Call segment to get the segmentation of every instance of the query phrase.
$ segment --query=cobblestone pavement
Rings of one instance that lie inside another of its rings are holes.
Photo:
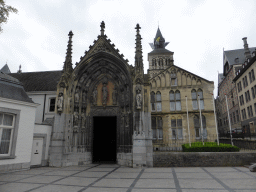
[[[167,192],[216,192],[226,192],[230,191],[237,192],[251,192],[256,191],[256,172],[250,172],[248,168],[242,167],[193,167],[157,168],[131,168],[123,167],[116,165],[100,164],[91,164],[84,166],[76,166],[57,168],[47,167],[35,168],[28,170],[4,174],[0,174],[0,192],[21,192],[25,191],[38,192],[83,192],[81,191],[90,192]]]

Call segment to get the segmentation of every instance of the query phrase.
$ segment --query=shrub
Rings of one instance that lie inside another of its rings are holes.
[[[232,146],[231,144],[228,144],[220,143],[219,146],[214,142],[204,142],[204,146],[202,142],[193,142],[195,143],[191,143],[191,148],[189,144],[183,144],[182,146],[183,152],[237,152],[241,149],[236,146]]]

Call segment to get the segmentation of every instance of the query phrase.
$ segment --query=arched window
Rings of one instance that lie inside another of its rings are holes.
[[[203,91],[200,89],[198,89],[197,93],[195,89],[194,89],[191,91],[192,101],[193,110],[198,110],[198,100],[200,100],[200,108],[201,110],[204,109],[204,104],[203,95]]]
[[[204,104],[203,95],[203,91],[200,89],[198,89],[197,94],[199,98],[200,102],[200,109],[204,109]]]
[[[201,124],[200,119],[198,115],[195,115],[194,117],[194,121],[195,135],[196,139],[200,139],[201,137]],[[206,140],[207,137],[206,123],[206,119],[204,115],[202,115],[202,121],[203,131],[203,135]]]
[[[154,57],[152,60],[152,67],[155,68],[156,64],[156,59]]]
[[[156,106],[155,105],[156,101],[155,94],[152,90],[151,95],[151,110],[153,111],[157,110],[155,108]]]
[[[153,117],[151,118],[152,124],[152,129],[153,139],[156,140],[162,140],[163,138],[163,128],[162,117]]]
[[[158,91],[156,94],[156,107],[157,111],[161,111],[162,110],[161,105],[161,93]]]
[[[182,121],[181,117],[178,117],[177,119],[173,117],[172,117],[171,121],[172,135],[172,139],[183,139],[183,132]]]
[[[198,108],[197,98],[197,94],[196,90],[193,89],[191,92],[192,100],[192,104],[193,110],[197,110]]]
[[[176,73],[172,71],[171,74],[170,82],[171,86],[177,86],[177,78]]]
[[[180,91],[177,90],[175,93],[172,91],[170,91],[170,111],[180,111],[181,109],[181,100]]]

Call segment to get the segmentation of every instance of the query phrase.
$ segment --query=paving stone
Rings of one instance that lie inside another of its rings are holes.
[[[127,188],[105,188],[95,187],[91,187],[87,189],[86,188],[85,192],[125,192],[129,189]]]
[[[228,190],[224,190],[218,189],[219,190],[215,189],[182,189],[182,192],[217,192],[215,191],[222,192],[230,192]]]
[[[146,173],[144,172],[141,176],[140,178],[154,178],[158,179],[163,178],[161,179],[173,178],[173,174],[171,173],[155,173],[149,172],[151,173]]]
[[[175,167],[174,169],[176,173],[181,172],[194,172],[192,173],[199,172],[204,172],[204,170],[199,167],[187,167],[183,168],[182,166],[182,168],[178,167],[178,168]]]
[[[69,171],[61,170],[56,170],[58,171],[53,171],[42,174],[42,175],[46,175],[61,176],[68,176],[79,172],[80,171],[76,171],[68,170]]]
[[[104,187],[113,187],[111,188],[120,187],[131,187],[129,186],[133,183],[134,179],[110,179],[104,178],[106,179],[103,179],[94,184],[93,186]]]
[[[241,189],[245,190],[250,189],[254,189],[255,192],[256,190],[256,179],[231,179],[233,180],[227,179],[221,179],[223,180],[221,181],[229,187],[233,189],[237,189],[235,190]]]
[[[38,184],[22,183],[9,183],[1,185],[0,186],[0,191],[3,192],[23,192],[37,187],[42,186],[42,184]]]
[[[236,170],[231,167],[204,167],[207,171],[212,172],[237,172],[237,170]]]
[[[63,179],[54,183],[54,184],[65,185],[81,186],[87,186],[91,184],[92,183],[98,179],[96,178],[90,178],[74,177],[69,177],[64,179]]]
[[[179,183],[180,187],[186,189],[184,188],[192,189],[190,188],[199,189],[201,188],[210,189],[208,188],[213,189],[222,189],[224,190],[225,188],[215,180],[211,179],[179,179]]]
[[[177,172],[179,173],[176,173],[178,179],[181,178],[183,179],[188,178],[194,179],[196,178],[200,179],[200,178],[204,179],[205,178],[212,179],[212,178],[209,174],[201,172],[195,173],[190,172],[186,173],[182,172]]]
[[[93,172],[95,172],[93,171],[98,172],[111,171],[115,169],[114,167],[104,168],[100,168],[96,167],[98,168],[93,168],[88,171]]]
[[[136,178],[137,177],[139,173],[128,173],[118,172],[114,172],[110,174],[105,178],[114,178],[118,179],[125,178]]]
[[[60,179],[64,177],[58,176],[45,176],[37,175],[32,177],[31,177],[20,180],[19,181],[19,182],[26,183],[39,183],[37,184],[44,183],[50,183],[52,182]]]
[[[146,168],[144,172],[162,172],[160,173],[165,172],[172,172],[172,168]]]
[[[238,174],[234,174],[234,172],[230,172],[222,173],[224,172],[220,173],[214,172],[210,174],[214,175],[216,178],[221,179],[226,179],[224,178],[233,179],[244,179],[248,178],[249,179],[253,178],[253,177],[245,173],[239,172],[236,173]]]
[[[23,174],[21,175],[25,174],[34,175],[41,174],[53,171],[54,170],[44,169],[32,169],[28,170],[15,172],[15,174]]]
[[[132,192],[168,192],[166,191],[171,192],[175,192],[178,190],[174,189],[133,189]]]
[[[110,172],[89,172],[90,170],[86,171],[84,171],[74,175],[72,176],[77,177],[91,177],[92,178],[97,177],[98,178],[103,176],[109,173]]]
[[[70,186],[54,185],[46,185],[48,186],[41,187],[35,190],[32,191],[35,192],[76,192],[84,188],[82,187],[74,186]]]
[[[6,181],[11,182],[26,178],[31,177],[31,175],[24,175],[10,174],[2,174],[4,175],[0,175],[0,181]]]
[[[120,168],[114,171],[117,172],[121,172],[125,173],[134,172],[139,172],[137,173],[141,172],[142,169],[140,168]]]
[[[139,179],[136,184],[135,187],[136,188],[149,188],[153,189],[160,188],[175,188],[174,180],[172,179]]]

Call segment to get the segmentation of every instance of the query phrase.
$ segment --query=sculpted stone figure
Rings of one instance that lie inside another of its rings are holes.
[[[62,112],[63,108],[63,93],[59,93],[57,104],[58,112]]]
[[[81,117],[82,115],[82,123],[81,127],[84,128],[85,128],[86,122],[86,117],[85,113],[82,113]]]
[[[117,103],[117,90],[116,85],[113,90],[112,95],[113,105],[116,105]]]
[[[136,88],[136,105],[137,109],[141,109],[142,103],[142,99],[141,88],[142,87],[138,86]]]
[[[87,95],[86,91],[83,91],[82,96],[82,103],[86,103]]]
[[[92,95],[92,100],[94,105],[98,104],[97,103],[97,97],[98,93],[97,88],[96,86],[95,88]]]
[[[78,103],[79,103],[79,93],[78,89],[76,89],[75,96],[75,102]]]
[[[73,126],[76,127],[78,126],[79,119],[78,112],[74,112],[73,121]]]
[[[103,94],[102,101],[103,105],[106,105],[107,103],[108,90],[105,83],[104,82],[102,89],[102,96]]]

